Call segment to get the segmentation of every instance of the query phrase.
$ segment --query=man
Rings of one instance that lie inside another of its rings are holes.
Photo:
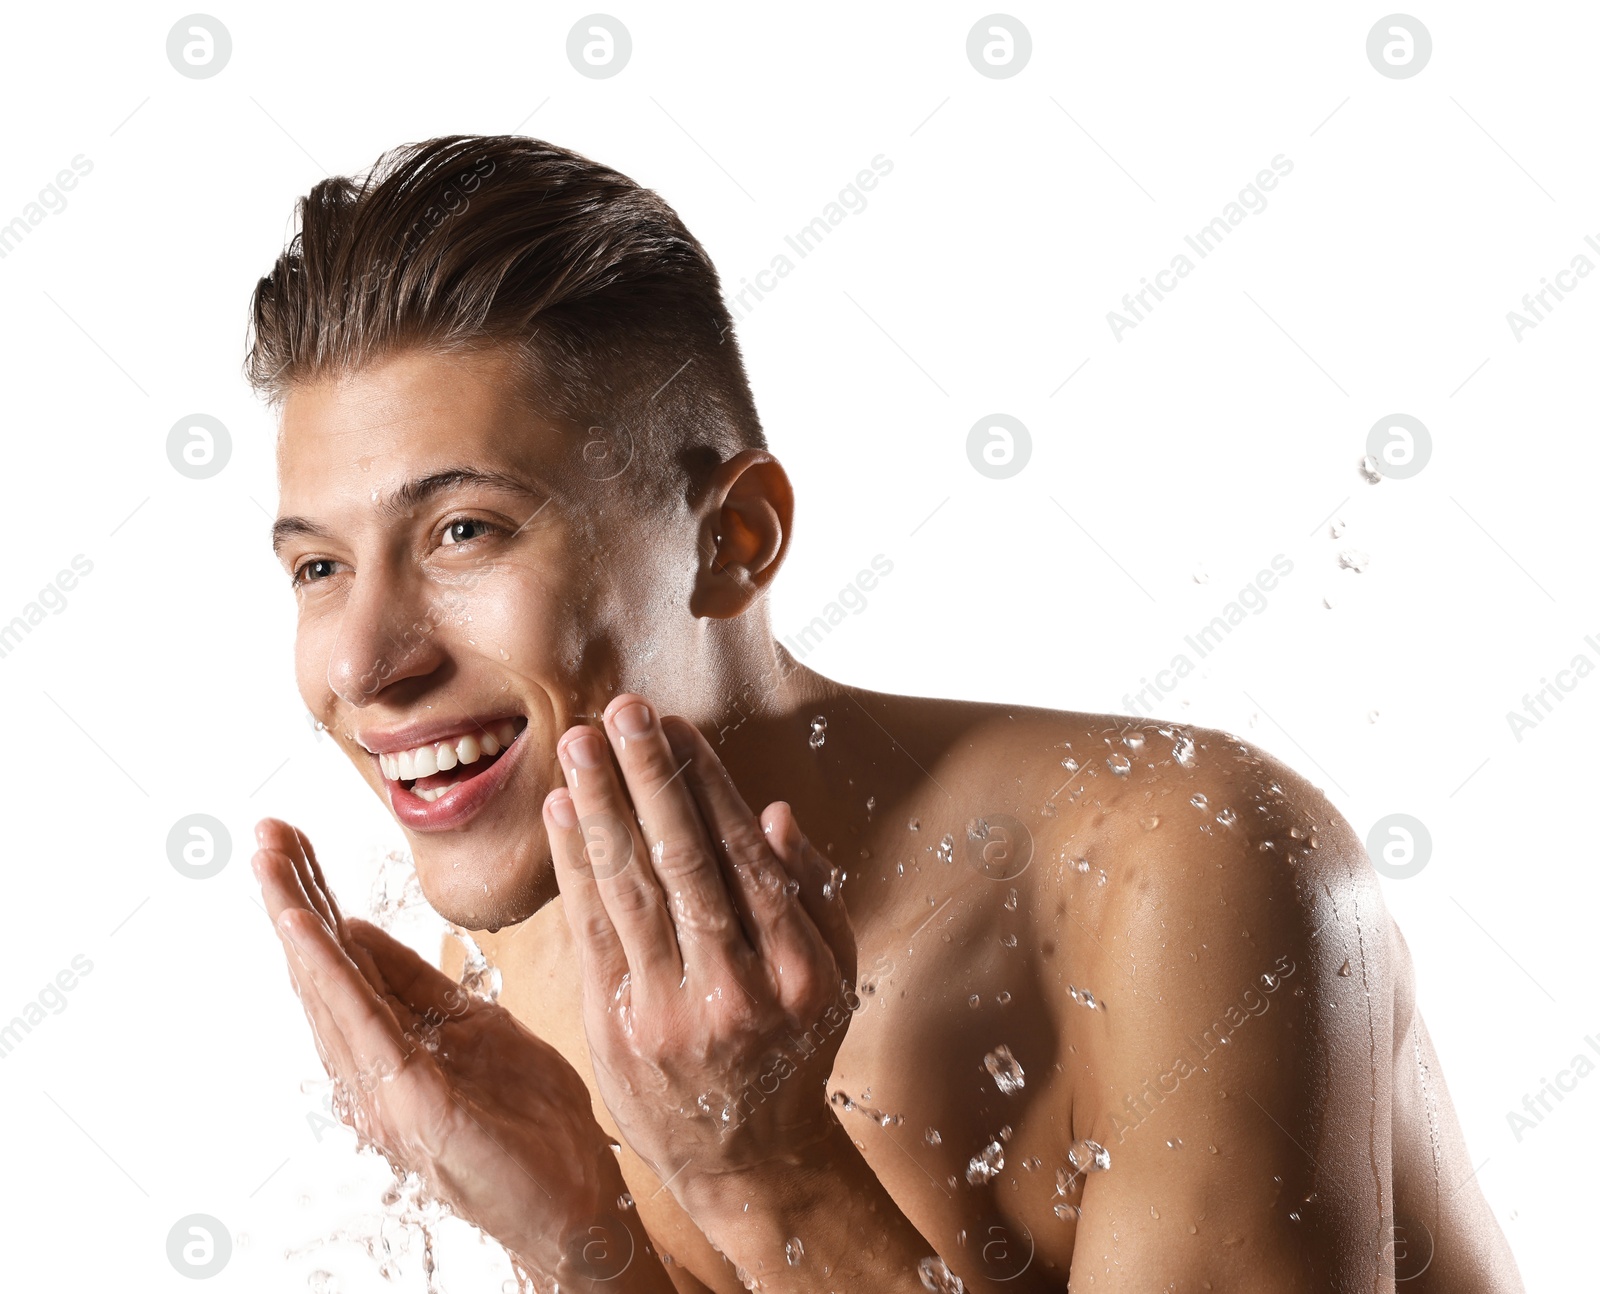
[[[300,694],[405,830],[428,901],[483,940],[505,983],[499,1006],[474,998],[371,926],[342,918],[302,834],[269,819],[254,863],[343,1109],[364,1135],[509,1248],[534,1281],[567,1289],[1026,1290],[1389,1290],[1502,1291],[1521,1288],[1506,1245],[1478,1189],[1413,992],[1409,959],[1357,838],[1319,792],[1288,768],[1227,735],[1137,720],[871,693],[805,669],[772,639],[765,598],[790,539],[796,505],[784,469],[766,448],[712,264],[661,198],[588,159],[531,139],[454,137],[396,150],[362,181],[328,180],[300,204],[301,231],[255,292],[250,377],[280,408],[278,553],[297,590]]]

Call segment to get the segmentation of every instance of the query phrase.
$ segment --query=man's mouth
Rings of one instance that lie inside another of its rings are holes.
[[[377,761],[383,777],[425,802],[432,803],[455,787],[481,775],[496,763],[527,727],[527,719],[519,716],[470,727],[468,731],[403,750],[377,754]]]

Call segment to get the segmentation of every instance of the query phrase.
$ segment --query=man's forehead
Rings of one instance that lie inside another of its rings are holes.
[[[502,365],[453,357],[406,357],[359,372],[323,378],[291,388],[282,405],[277,450],[279,480],[286,507],[291,494],[309,498],[346,489],[353,483],[376,497],[433,474],[465,467],[527,476],[558,450],[551,425],[536,416],[513,388]]]

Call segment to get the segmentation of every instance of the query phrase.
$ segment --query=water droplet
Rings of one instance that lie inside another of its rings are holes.
[[[809,747],[814,750],[822,748],[825,744],[826,740],[827,718],[819,715],[814,717],[810,722],[810,734],[808,740]]]
[[[1175,1150],[1181,1148],[1183,1144],[1181,1138],[1175,1138],[1167,1140],[1167,1148]]]
[[[1091,866],[1086,858],[1078,858],[1069,861],[1069,866],[1074,870],[1082,874],[1086,874]]]
[[[1352,973],[1351,964],[1347,958],[1338,970],[1338,975],[1342,977],[1350,977]]]
[[[629,1210],[634,1208],[634,1200],[630,1193],[625,1191],[618,1197],[617,1204],[618,1209],[624,1211]]]
[[[1025,1080],[1023,1068],[1013,1055],[1007,1045],[1002,1044],[992,1051],[985,1054],[984,1061],[985,1067],[1003,1094],[1012,1095],[1024,1088]]]
[[[1224,807],[1216,816],[1215,820],[1220,824],[1226,826],[1233,826],[1237,821],[1237,815],[1233,809]]]
[[[935,852],[941,863],[948,864],[953,862],[955,841],[953,834],[947,833],[941,839]],[[982,835],[987,836],[986,825]]]
[[[791,1237],[786,1241],[785,1248],[786,1259],[789,1266],[793,1267],[798,1265],[804,1256],[803,1244],[798,1237]]]
[[[1131,768],[1131,760],[1118,752],[1106,757],[1106,765],[1115,776],[1126,776]]]
[[[1187,768],[1193,767],[1195,762],[1195,744],[1190,734],[1180,730],[1175,736],[1172,754],[1175,761],[1181,766]]]
[[[914,817],[908,820],[907,831],[916,832],[920,831],[920,819]]]
[[[1383,478],[1377,459],[1370,454],[1360,459],[1359,470],[1364,479],[1369,483],[1374,485],[1380,483]]]
[[[1380,710],[1374,709],[1369,711],[1366,717],[1369,723],[1373,724],[1377,723],[1380,717]]]
[[[1009,991],[1003,990],[996,995],[996,1002],[1002,1006],[1008,1005],[1012,999],[1012,995]]]
[[[1354,549],[1345,549],[1338,554],[1338,564],[1340,569],[1351,570],[1357,574],[1364,573],[1370,564],[1370,556],[1363,551]]]
[[[918,1275],[924,1288],[937,1294],[964,1294],[964,1287],[960,1279],[952,1273],[944,1261],[936,1256],[930,1256],[920,1260],[918,1264]]]
[[[1076,1220],[1080,1218],[1082,1210],[1079,1206],[1066,1202],[1058,1202],[1053,1205],[1053,1212],[1058,1219],[1065,1220]]]
[[[970,1008],[977,1008],[980,1004],[981,998],[976,994],[971,994],[968,999],[968,1004]]]
[[[1341,518],[1336,517],[1330,522],[1329,533],[1331,538],[1339,538],[1344,534],[1347,527],[1345,521]]]
[[[923,1138],[926,1144],[932,1147],[936,1147],[942,1144],[942,1137],[938,1129],[930,1126],[925,1131]]]
[[[1068,1157],[1074,1168],[1083,1173],[1110,1170],[1111,1160],[1109,1152],[1106,1148],[1093,1140],[1084,1139],[1074,1142],[1068,1151]]]
[[[1145,738],[1143,734],[1136,732],[1123,735],[1122,740],[1125,747],[1137,753],[1142,750],[1145,744]]]
[[[1008,911],[1016,911],[1018,906],[1018,894],[1016,888],[1009,888],[1004,905]]]
[[[992,1140],[984,1149],[970,1159],[966,1171],[966,1178],[969,1184],[976,1185],[988,1182],[998,1175],[1004,1166],[1004,1151],[1000,1140]]]
[[[1080,989],[1074,985],[1068,984],[1069,994],[1073,1001],[1091,1010],[1099,1009],[1099,1004],[1092,992],[1086,989]]]

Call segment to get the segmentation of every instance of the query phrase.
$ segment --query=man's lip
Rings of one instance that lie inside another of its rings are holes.
[[[368,729],[356,733],[356,741],[371,754],[395,754],[421,746],[464,736],[482,734],[494,724],[525,717],[515,710],[462,718],[428,720],[388,730]]]
[[[384,788],[392,810],[403,827],[423,833],[455,830],[464,827],[502,788],[522,761],[523,751],[529,743],[528,729],[519,732],[511,745],[481,772],[452,786],[435,801],[427,802],[411,793],[398,781],[384,780]]]

